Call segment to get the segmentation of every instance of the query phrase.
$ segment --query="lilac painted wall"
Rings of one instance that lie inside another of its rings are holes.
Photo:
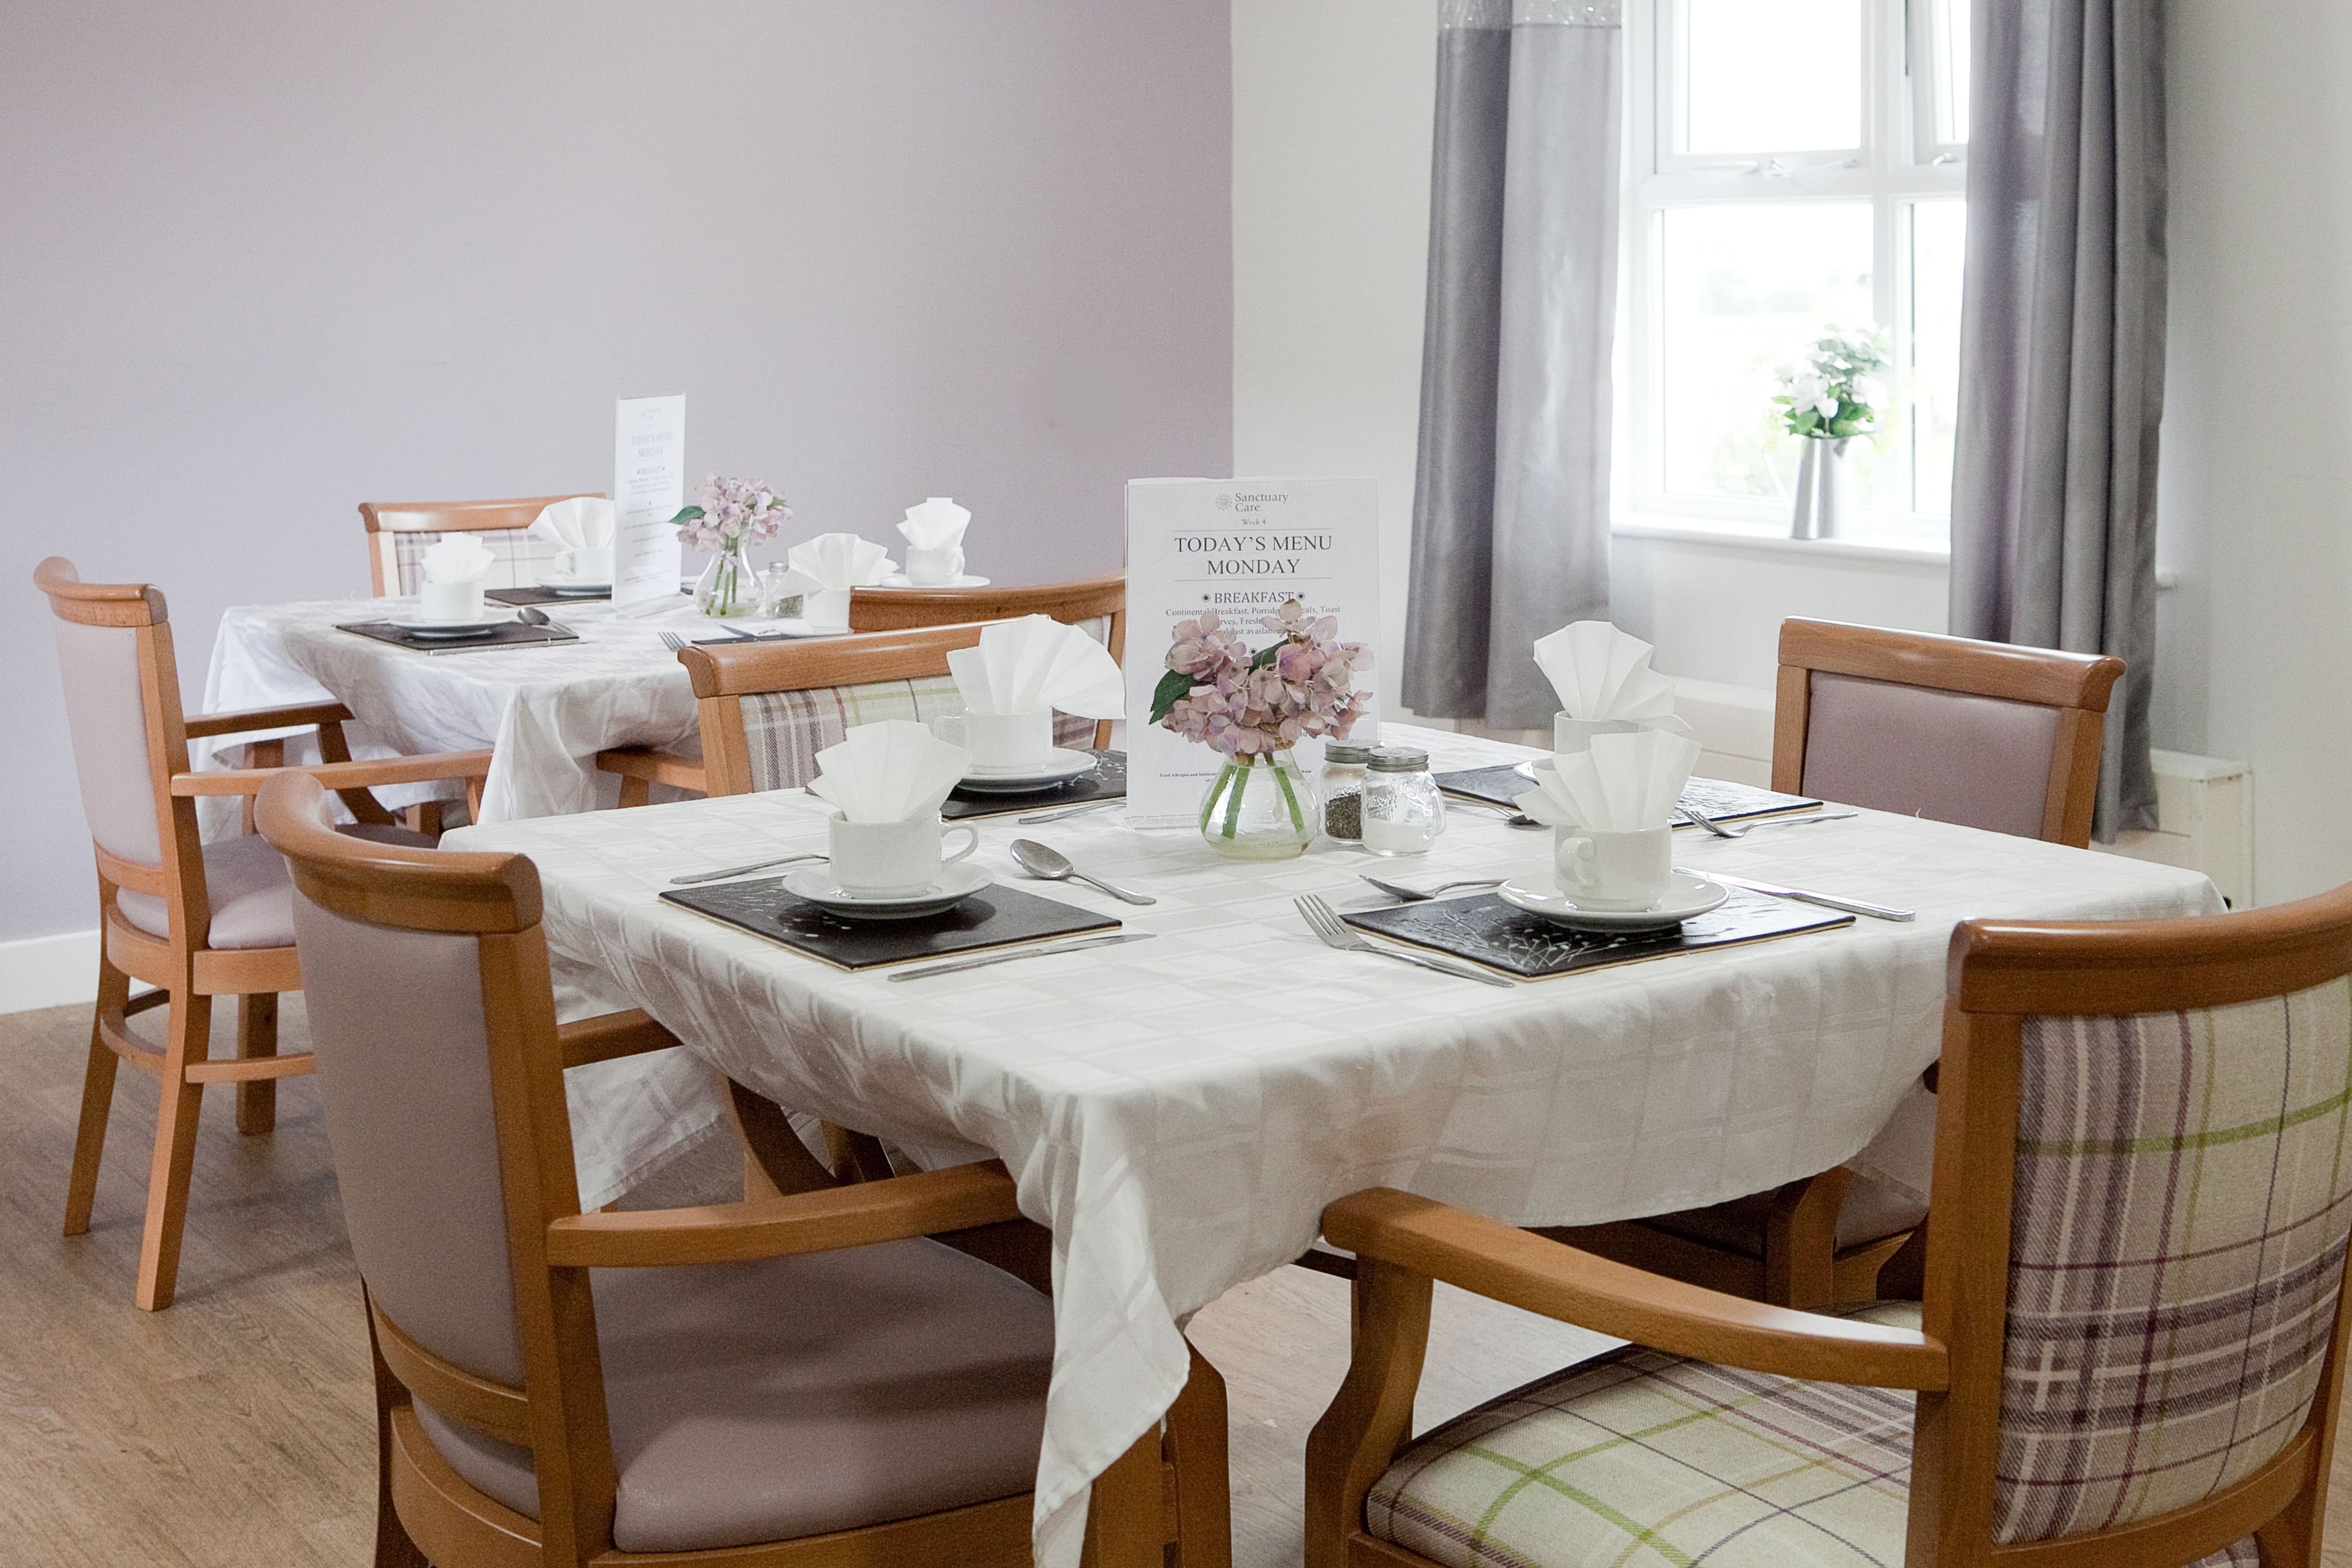
[[[365,590],[357,501],[606,489],[615,395],[686,391],[690,468],[763,476],[794,502],[800,535],[846,528],[881,538],[908,503],[948,492],[973,507],[972,567],[1006,581],[1047,580],[1118,563],[1123,481],[1132,475],[1230,472],[1232,440],[1229,0],[706,0],[688,5],[257,1],[179,6],[16,0],[0,49],[0,583],[17,613],[0,618],[0,724],[17,760],[0,851],[0,941],[92,926],[87,840],[68,764],[47,618],[28,575],[40,555],[68,552],[89,577],[151,579],[168,593],[192,702],[225,605]]]

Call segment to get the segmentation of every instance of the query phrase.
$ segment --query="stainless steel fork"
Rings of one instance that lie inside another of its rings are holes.
[[[1293,903],[1316,936],[1329,947],[1341,951],[1376,954],[1452,976],[1505,988],[1514,988],[1515,982],[1466,965],[1459,965],[1394,948],[1374,944],[1349,927],[1327,901],[1316,895],[1301,895]]]
[[[660,633],[661,639],[666,647],[674,653],[683,651],[687,645],[683,638],[672,632],[665,630]]]

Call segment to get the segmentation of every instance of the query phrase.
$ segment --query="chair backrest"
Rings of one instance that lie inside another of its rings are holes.
[[[206,908],[201,850],[193,800],[173,798],[169,781],[188,767],[186,735],[167,608],[163,595],[151,584],[84,583],[68,559],[50,556],[36,568],[35,582],[47,598],[52,611],[78,781],[104,882],[165,900],[179,931],[202,932],[207,921],[189,916]]]
[[[708,794],[719,795],[800,786],[816,775],[815,755],[858,725],[894,718],[928,722],[961,714],[965,705],[947,666],[948,652],[978,644],[982,625],[964,624],[791,642],[690,645],[679,654],[696,690]],[[1055,715],[1056,745],[1085,746],[1097,730],[1093,721]]]
[[[1790,619],[1781,626],[1772,776],[1774,789],[2081,847],[2089,842],[2107,702],[2125,665],[2120,659],[1828,622]]]
[[[534,498],[449,502],[364,502],[358,508],[368,536],[373,591],[377,595],[415,594],[421,580],[423,553],[448,532],[477,532],[496,559],[488,586],[522,587],[534,585],[557,554],[556,546],[526,537],[523,532],[546,507],[565,499],[602,498],[602,492],[574,492]]]
[[[2352,886],[2289,906],[2203,919],[2042,925],[1970,921],[1955,931],[1929,1231],[1925,1331],[1951,1347],[1951,1389],[1921,1398],[1910,1551],[1914,1561],[1979,1561],[1985,1542],[2040,1542],[2137,1528],[2137,1561],[2188,1562],[2237,1541],[2288,1506],[2298,1487],[2325,1487],[2341,1384],[2347,1251],[2352,1212]]]
[[[1045,615],[1066,624],[1084,626],[1108,647],[1115,661],[1123,658],[1125,625],[1125,575],[1123,571],[1063,583],[1007,587],[954,588],[863,588],[852,590],[849,625],[854,632],[885,631]]]

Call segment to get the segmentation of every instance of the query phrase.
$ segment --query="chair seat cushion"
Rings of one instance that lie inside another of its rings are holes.
[[[1049,1300],[1012,1277],[934,1241],[912,1240],[782,1259],[703,1268],[598,1271],[593,1278],[618,1485],[614,1543],[630,1552],[700,1550],[792,1539],[1017,1496],[1034,1486],[1054,1346]],[[530,1453],[458,1426],[420,1404],[416,1413],[426,1436],[463,1478],[510,1509],[536,1517],[536,1487]]]
[[[215,841],[204,847],[205,877],[211,920],[206,945],[215,949],[244,950],[293,946],[290,881],[284,858],[261,837],[248,835]],[[118,889],[115,907],[134,928],[160,938],[169,938],[169,911],[163,899]],[[432,847],[433,839],[399,827],[352,825],[341,830],[353,837],[414,847]]]
[[[1369,1533],[1451,1568],[1652,1568],[1704,1562],[1710,1568],[1889,1568],[1905,1561],[1914,1400],[1911,1393],[1790,1381],[1627,1346],[1521,1387],[1444,1425],[1407,1448],[1369,1494],[1365,1521]],[[1916,1304],[1886,1303],[1841,1310],[1839,1315],[1916,1330]],[[2250,1539],[2196,1565],[2254,1564]]]
[[[1767,1219],[1775,1195],[1766,1192],[1697,1209],[1652,1216],[1643,1223],[1667,1232],[1759,1260],[1764,1257]],[[1867,1174],[1858,1173],[1839,1210],[1834,1246],[1841,1251],[1910,1231],[1926,1220],[1927,1203]]]

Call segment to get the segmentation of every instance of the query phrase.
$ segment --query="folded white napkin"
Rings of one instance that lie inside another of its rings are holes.
[[[921,549],[941,549],[960,546],[971,518],[971,512],[947,497],[931,497],[919,506],[907,509],[904,521],[896,526],[912,548]]]
[[[1124,689],[1118,667],[1103,646],[1076,626],[1065,625],[1041,614],[990,624],[982,631],[977,647],[950,651],[947,660],[969,710],[979,714],[1013,714],[1051,710],[1099,720],[1124,716]]]
[[[791,548],[786,563],[793,576],[791,590],[804,593],[837,592],[877,584],[897,570],[885,547],[844,531],[824,534]]]
[[[490,571],[496,561],[492,553],[468,532],[447,533],[423,552],[420,564],[425,581],[437,584],[459,584],[479,580]]]
[[[1572,719],[1587,721],[1673,721],[1674,683],[1649,668],[1654,647],[1602,620],[1573,623],[1534,642],[1533,658],[1557,691],[1564,711]],[[1678,721],[1661,727],[1681,730]]]
[[[1599,831],[1628,831],[1668,826],[1700,753],[1700,744],[1686,737],[1656,729],[1595,736],[1588,752],[1559,755],[1534,766],[1538,788],[1517,797],[1518,809],[1548,826],[1588,828]]]
[[[870,824],[898,822],[936,815],[947,795],[968,770],[971,753],[965,749],[941,741],[924,724],[908,721],[886,721],[850,728],[842,742],[816,753],[820,774],[807,785],[811,792],[838,808],[850,822]]]
[[[555,502],[542,510],[526,530],[526,536],[553,544],[562,550],[572,551],[604,548],[614,542],[614,513],[612,500],[596,497],[576,497]]]

